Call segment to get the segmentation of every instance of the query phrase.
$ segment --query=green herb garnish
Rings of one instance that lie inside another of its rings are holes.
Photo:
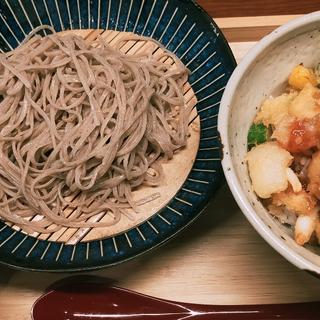
[[[248,148],[250,149],[255,146],[263,143],[267,141],[268,135],[268,128],[264,125],[261,123],[257,124],[252,124],[249,130],[247,141],[248,141]]]

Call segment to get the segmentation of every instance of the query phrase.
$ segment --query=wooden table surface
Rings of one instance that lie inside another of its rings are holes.
[[[238,208],[226,184],[212,200],[208,208],[195,223],[168,244],[140,258],[116,267],[95,272],[93,274],[115,279],[118,285],[151,295],[168,299],[199,303],[220,304],[245,304],[295,302],[320,300],[320,281],[292,266],[266,243],[249,224]],[[57,280],[67,276],[67,274],[58,274],[30,273],[0,268],[0,320],[30,320],[30,310],[33,303],[48,285]],[[232,41],[231,46],[238,60],[243,56],[266,31],[293,18],[293,16],[277,16],[279,17],[223,18],[216,19],[217,23],[227,32]],[[246,30],[246,36],[243,40],[243,30]]]
[[[297,14],[303,14],[319,10],[320,8],[320,0],[249,0],[196,0],[212,17],[229,17],[252,16],[280,15]]]

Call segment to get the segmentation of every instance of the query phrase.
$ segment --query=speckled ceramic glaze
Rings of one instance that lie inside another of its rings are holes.
[[[280,94],[283,90],[289,74],[293,67],[302,62],[308,66],[313,66],[320,62],[320,12],[316,12],[297,19],[277,29],[257,44],[247,55],[236,69],[227,86],[223,97],[219,114],[218,127],[222,140],[224,157],[222,163],[227,180],[233,194],[240,207],[251,223],[262,236],[281,254],[291,262],[300,268],[320,274],[320,248],[298,246],[292,238],[292,232],[271,217],[262,205],[253,191],[244,158],[247,151],[247,133],[261,103],[267,96]]]
[[[0,51],[4,52],[16,48],[32,30],[42,25],[51,25],[57,32],[72,29],[109,29],[119,31],[127,31],[156,39],[165,47],[176,54],[190,70],[189,81],[198,101],[196,107],[201,123],[200,144],[192,168],[182,186],[165,206],[142,223],[127,230],[123,230],[116,235],[72,245],[53,241],[42,240],[21,233],[0,221],[0,262],[6,265],[30,270],[53,271],[72,271],[89,270],[112,265],[128,260],[159,246],[193,221],[205,207],[212,195],[224,181],[220,162],[219,139],[217,132],[217,116],[221,98],[227,82],[235,66],[235,60],[229,47],[221,32],[210,17],[194,2],[189,0],[31,0],[6,0],[0,2]]]

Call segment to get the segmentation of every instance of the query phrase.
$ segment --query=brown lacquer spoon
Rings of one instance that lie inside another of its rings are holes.
[[[262,305],[227,305],[223,306],[192,304],[164,300],[140,294],[129,290],[111,286],[110,282],[103,278],[71,278],[56,284],[52,287],[48,289],[46,293],[35,302],[32,311],[33,320],[114,320],[118,319],[131,320],[180,320],[184,319],[193,320],[251,320],[255,319],[264,320],[282,319],[291,320],[320,320],[320,302],[288,304]]]

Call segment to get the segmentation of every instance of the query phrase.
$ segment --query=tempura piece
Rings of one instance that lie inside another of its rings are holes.
[[[252,149],[247,155],[246,159],[248,163],[249,171],[253,186],[253,188],[259,197],[266,199],[270,197],[273,193],[277,193],[286,190],[288,187],[288,180],[287,169],[292,162],[293,158],[290,153],[283,149],[276,142],[267,142]]]
[[[283,94],[275,98],[272,98],[265,100],[261,107],[261,108],[254,121],[256,123],[260,123],[262,122],[265,126],[274,125],[276,126],[278,124],[282,121],[284,117],[288,116],[289,108],[290,104],[297,95],[296,91],[289,94]]]
[[[308,84],[315,86],[317,85],[317,79],[315,74],[313,70],[305,67],[302,65],[297,65],[292,71],[289,77],[289,85],[296,89],[302,89]]]
[[[289,109],[289,114],[299,119],[313,118],[320,113],[320,106],[318,100],[320,97],[320,90],[308,83],[302,90],[299,94],[292,102]]]

